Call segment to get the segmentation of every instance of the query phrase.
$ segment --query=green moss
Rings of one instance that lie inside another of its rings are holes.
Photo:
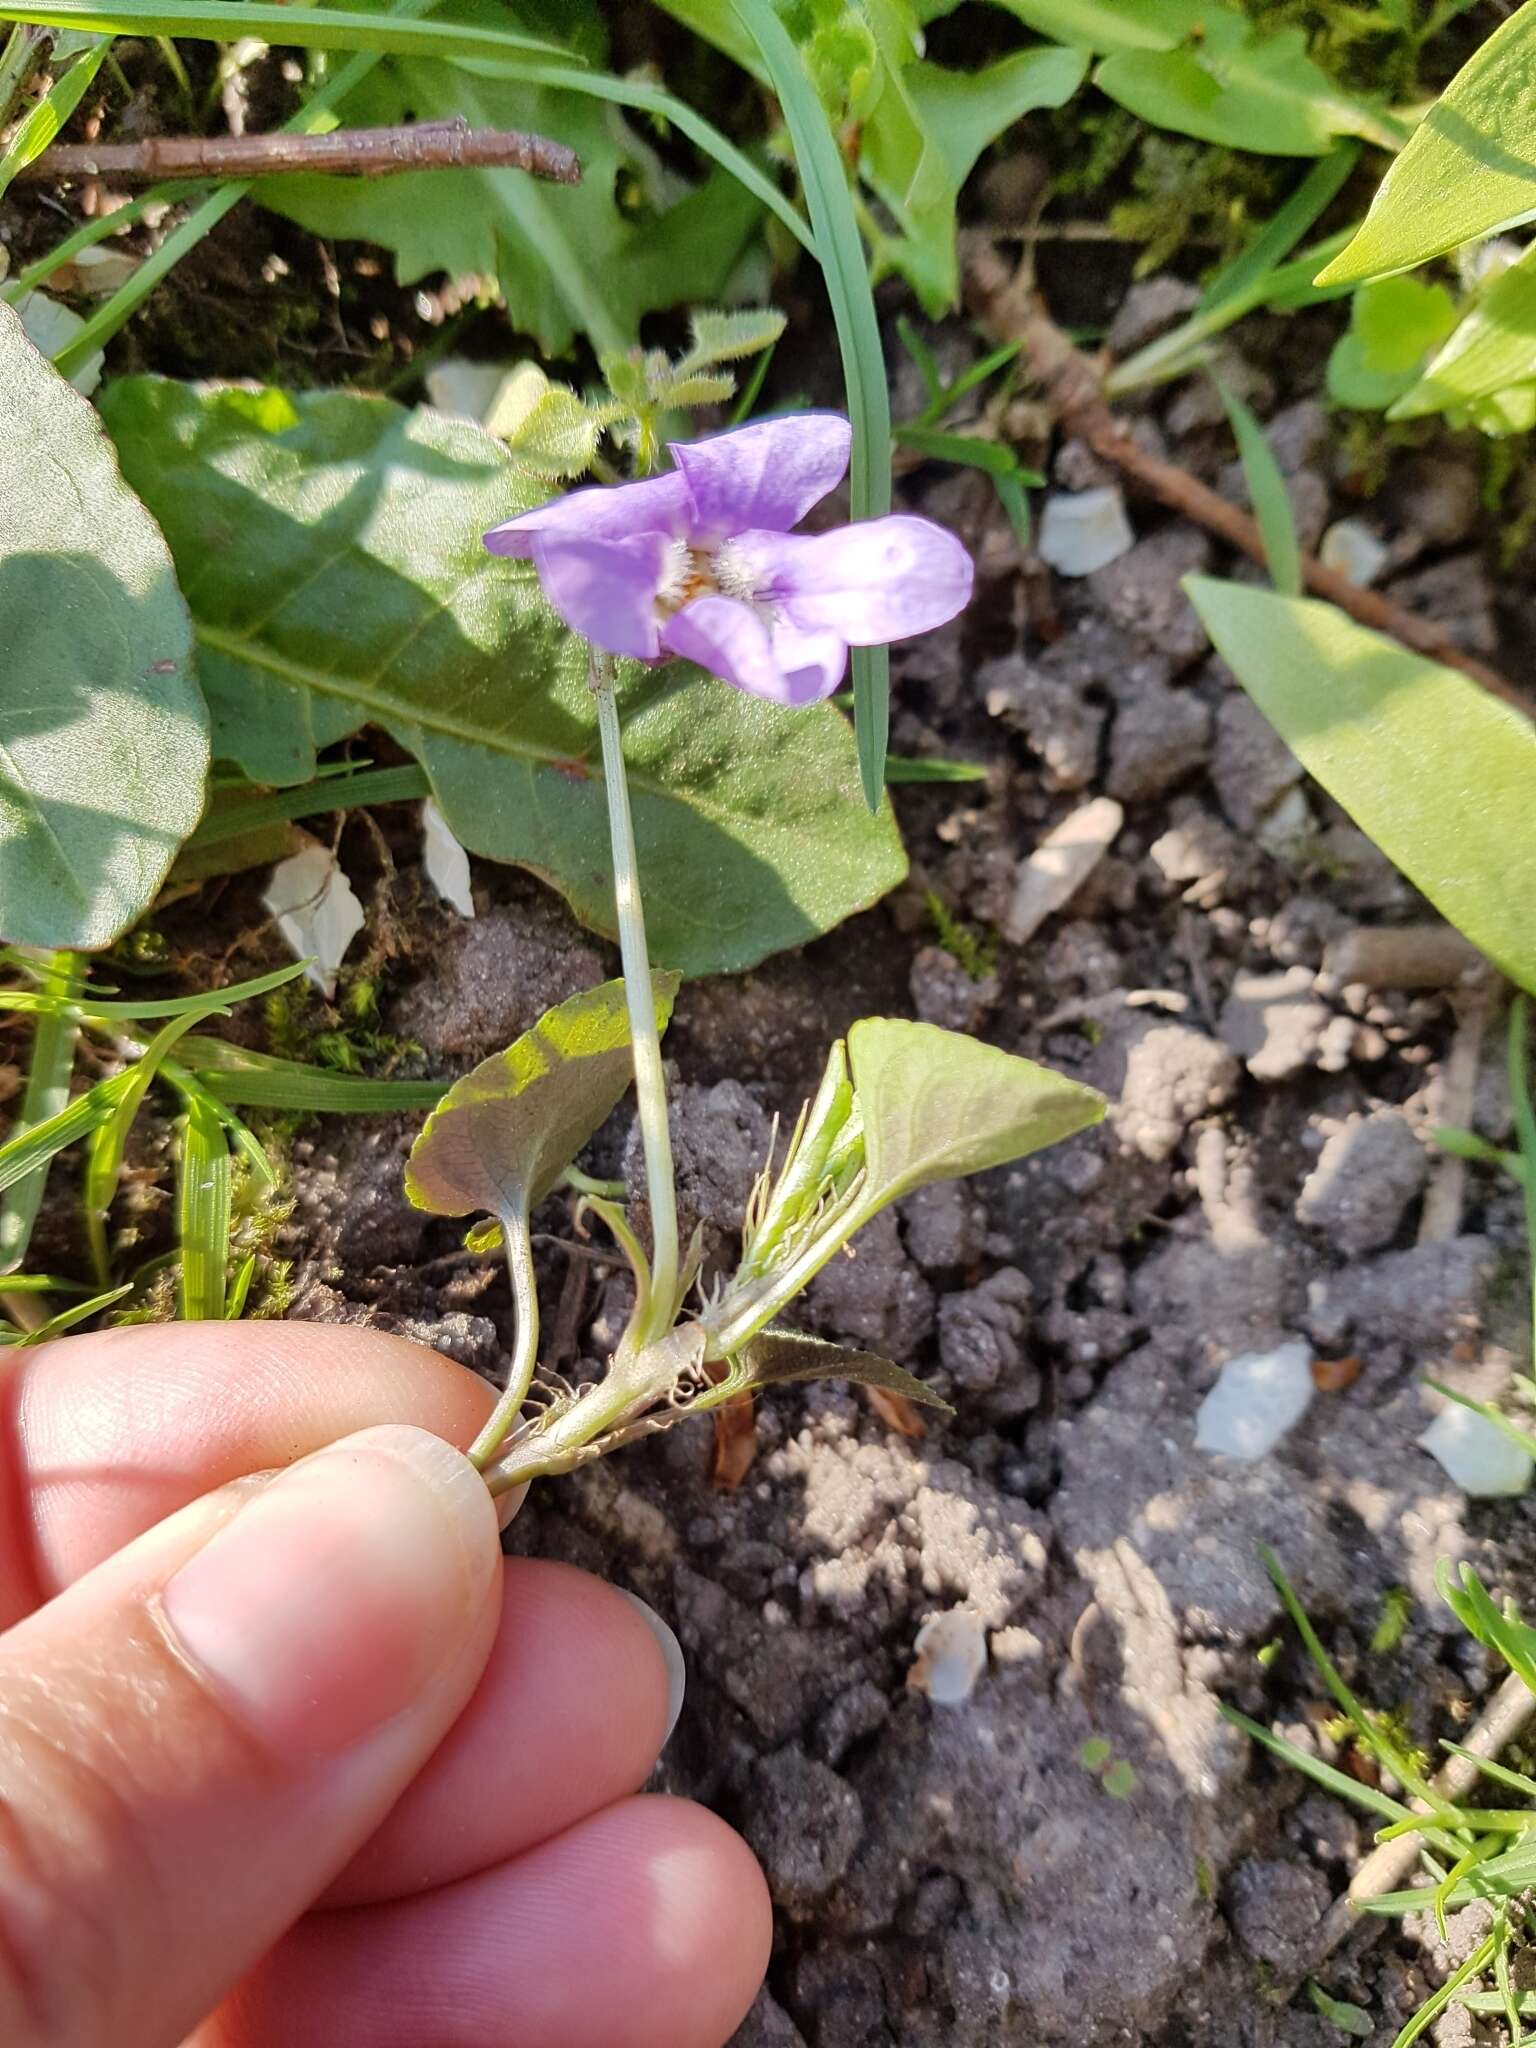
[[[995,938],[956,918],[936,891],[928,890],[925,896],[925,904],[940,947],[952,957],[971,981],[980,983],[995,970],[997,946]]]

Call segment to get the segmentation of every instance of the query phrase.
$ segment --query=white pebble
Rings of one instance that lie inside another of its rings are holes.
[[[1197,1413],[1196,1446],[1204,1450],[1251,1462],[1271,1451],[1304,1416],[1316,1388],[1311,1373],[1312,1351],[1306,1343],[1296,1339],[1268,1351],[1243,1354],[1229,1361]]]
[[[1048,497],[1041,516],[1037,544],[1038,555],[1065,577],[1083,577],[1127,554],[1135,541],[1119,486],[1108,485],[1076,493],[1058,493]]]
[[[1448,1403],[1418,1439],[1419,1447],[1430,1453],[1460,1489],[1471,1497],[1497,1497],[1523,1494],[1529,1488],[1533,1474],[1533,1458],[1482,1415],[1455,1403]]]
[[[907,1676],[908,1687],[925,1692],[934,1704],[946,1706],[964,1704],[987,1666],[986,1630],[980,1618],[969,1609],[957,1608],[929,1618],[920,1629],[914,1643],[915,1660]]]
[[[1330,526],[1324,534],[1319,546],[1319,559],[1358,587],[1366,587],[1375,582],[1390,561],[1390,549],[1365,522],[1355,519],[1343,519]]]

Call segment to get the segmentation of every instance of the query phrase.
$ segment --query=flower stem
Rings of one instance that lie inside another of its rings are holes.
[[[596,702],[610,829],[622,966],[628,1008],[652,1239],[652,1286],[645,1327],[634,1332],[641,1345],[665,1334],[675,1314],[679,1266],[676,1203],[667,1104],[628,790],[610,658],[594,649],[590,655],[589,680]]]
[[[527,1213],[511,1212],[502,1217],[506,1258],[516,1314],[515,1346],[508,1382],[493,1411],[468,1452],[470,1462],[482,1472],[493,1459],[519,1416],[531,1385],[536,1365],[539,1336],[539,1311]]]

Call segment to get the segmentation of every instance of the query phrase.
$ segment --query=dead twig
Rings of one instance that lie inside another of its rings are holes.
[[[23,180],[95,175],[134,182],[207,177],[253,178],[294,172],[319,172],[370,177],[438,168],[515,168],[542,179],[573,186],[581,181],[582,167],[575,150],[550,139],[517,131],[472,129],[463,118],[362,129],[338,129],[326,134],[281,133],[206,137],[158,137],[135,143],[53,145],[18,174]]]
[[[1011,271],[988,237],[963,237],[968,305],[994,342],[1021,342],[1023,359],[1064,431],[1082,440],[1141,490],[1263,563],[1266,557],[1257,521],[1188,472],[1141,446],[1105,400],[1098,368],[1053,322],[1027,278]],[[1367,626],[1391,636],[1410,649],[1463,672],[1504,701],[1531,716],[1533,706],[1506,678],[1461,648],[1439,624],[1416,615],[1379,592],[1356,585],[1312,555],[1301,556],[1305,586]]]

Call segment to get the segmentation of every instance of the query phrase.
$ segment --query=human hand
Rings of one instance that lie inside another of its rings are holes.
[[[743,1843],[712,1815],[683,1801],[636,1797],[676,1716],[668,1660],[644,1609],[566,1565],[499,1557],[495,1504],[461,1455],[492,1400],[474,1375],[406,1341],[337,1326],[184,1324],[115,1330],[13,1354],[0,1373],[0,2037],[11,2048],[417,2048],[721,2048],[750,2002],[766,1962],[770,1917],[762,1878]]]

